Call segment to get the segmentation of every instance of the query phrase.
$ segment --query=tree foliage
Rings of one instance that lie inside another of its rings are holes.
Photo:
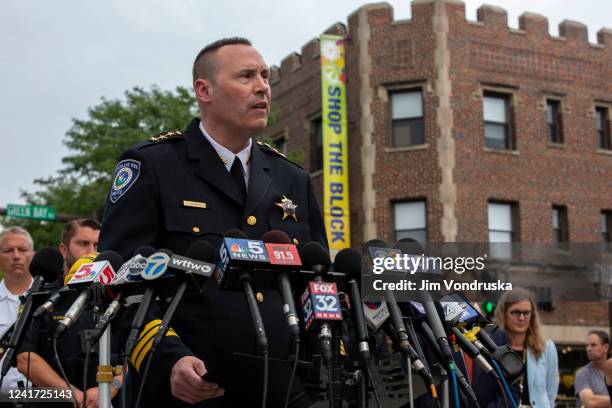
[[[69,154],[61,160],[63,165],[56,175],[45,178],[35,179],[34,184],[41,188],[34,192],[22,192],[22,196],[28,204],[48,205],[56,208],[57,213],[73,214],[84,216],[98,216],[106,200],[116,163],[121,153],[134,144],[152,135],[171,130],[182,130],[197,112],[197,103],[188,88],[178,87],[173,91],[164,91],[154,87],[144,89],[136,87],[125,92],[125,98],[110,100],[103,98],[100,104],[88,110],[87,119],[73,119],[71,128],[67,131],[63,143],[69,148]],[[57,245],[63,224],[28,220],[5,219],[1,223],[5,225],[20,225],[28,229],[33,237],[37,248],[43,245]]]

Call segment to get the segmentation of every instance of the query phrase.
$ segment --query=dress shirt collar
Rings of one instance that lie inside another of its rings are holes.
[[[217,142],[208,134],[203,125],[203,121],[200,121],[199,128],[204,136],[213,147],[223,162],[226,168],[229,172],[233,164],[233,162],[236,156],[240,158],[246,178],[248,176],[249,165],[252,145],[252,139],[250,138],[246,147],[237,154],[235,154],[231,151]]]
[[[2,301],[8,298],[15,301],[20,302],[19,297],[19,295],[16,295],[11,292],[10,291],[6,286],[5,281],[3,278],[0,282],[0,301]],[[30,285],[31,287],[31,282]]]

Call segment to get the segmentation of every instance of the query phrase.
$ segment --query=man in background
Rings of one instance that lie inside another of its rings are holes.
[[[75,262],[84,255],[97,251],[98,241],[100,230],[100,223],[94,219],[86,218],[71,221],[65,225],[61,237],[61,241],[59,245],[59,250],[64,258],[64,275],[68,272]]]
[[[587,355],[590,362],[579,370],[576,375],[575,386],[578,408],[582,405],[588,408],[608,408],[610,405],[610,397],[607,390],[604,372],[604,368],[608,355],[610,341],[609,336],[605,331],[593,330],[588,333],[585,343]]]
[[[3,278],[0,282],[0,336],[9,335],[8,331],[16,320],[20,303],[19,296],[25,293],[30,287],[32,283],[32,277],[29,271],[30,262],[33,256],[33,240],[28,231],[20,227],[8,227],[0,233],[0,268]],[[27,379],[13,366],[3,380],[2,388],[3,392],[9,387],[16,387],[25,385]]]

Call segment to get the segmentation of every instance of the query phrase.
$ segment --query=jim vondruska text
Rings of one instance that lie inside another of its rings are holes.
[[[381,291],[389,290],[394,291],[417,291],[415,290],[433,291],[445,289],[449,291],[453,290],[458,291],[470,291],[474,290],[497,291],[507,291],[512,290],[512,283],[497,280],[496,282],[480,282],[476,280],[468,282],[457,282],[454,280],[444,280],[437,282],[424,279],[417,282],[408,280],[401,280],[393,282],[387,282],[381,279],[377,279],[372,282],[372,286],[374,290]]]

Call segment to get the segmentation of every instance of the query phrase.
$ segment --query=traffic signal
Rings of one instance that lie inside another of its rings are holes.
[[[487,300],[482,302],[480,306],[482,312],[488,319],[492,319],[494,314],[494,312],[496,305],[494,302]]]

